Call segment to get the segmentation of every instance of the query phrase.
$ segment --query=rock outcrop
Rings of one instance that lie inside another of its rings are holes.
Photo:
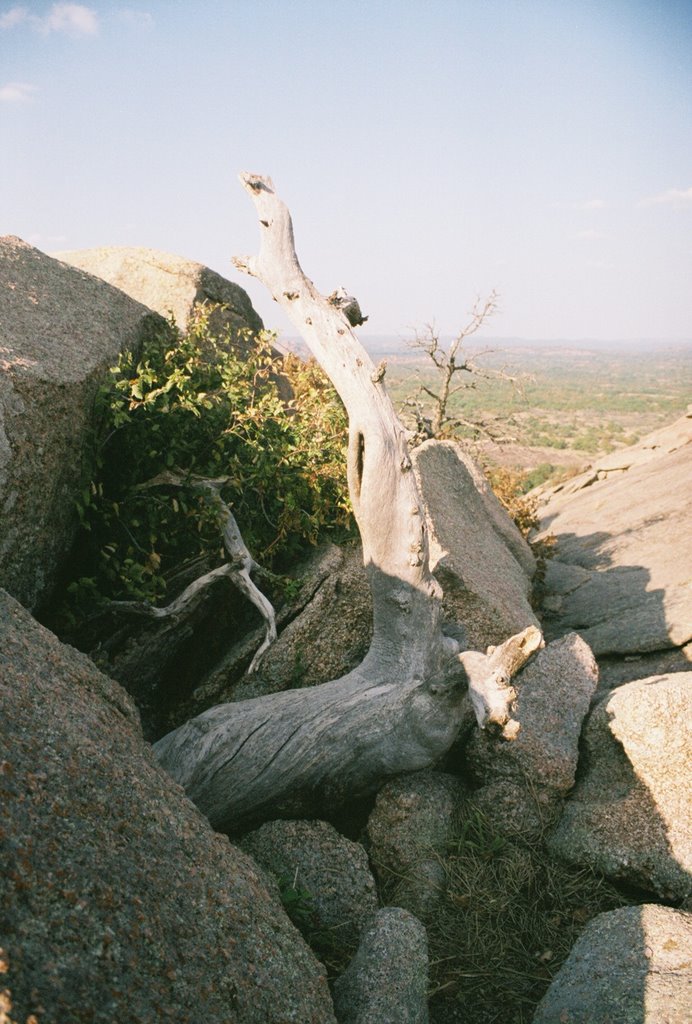
[[[431,551],[431,565],[444,590],[444,609],[448,618],[464,627],[467,649],[484,650],[487,646],[500,644],[509,636],[538,623],[529,603],[530,577],[533,557],[521,535],[490,491],[478,489],[478,470],[469,471],[467,458],[455,442],[427,441],[412,452],[413,463],[425,504]],[[520,562],[513,551],[520,553]]]
[[[263,324],[244,289],[200,263],[174,255],[147,248],[115,247],[103,247],[84,250],[63,251],[54,254],[56,258],[97,276],[168,319],[172,313],[179,328],[185,330],[196,307],[205,303],[212,307],[211,324],[213,330],[248,328],[256,332],[262,330]]]
[[[544,605],[546,633],[551,638],[577,629],[599,658],[606,655],[635,655],[681,647],[692,639],[692,526],[688,512],[692,501],[692,417],[687,416],[641,440],[636,446],[615,452],[596,463],[589,471],[546,493],[546,502],[540,512],[541,538],[551,533],[557,540],[555,555],[547,564]]]
[[[551,849],[565,860],[588,864],[608,875],[670,899],[689,896],[692,891],[692,794],[689,784],[692,767],[692,671],[636,681],[612,691],[592,711],[584,735],[584,757],[578,781],[550,843]]]
[[[539,1005],[532,1024],[677,1024],[685,1024],[689,1021],[691,984],[690,949],[692,945],[692,914],[654,905],[636,907],[627,907],[600,915],[589,923]]]
[[[549,850],[555,858],[590,867],[670,902],[690,899],[692,874],[692,809],[687,784],[692,757],[689,729],[692,673],[683,670],[692,647],[692,599],[689,592],[692,418],[687,417],[549,493],[540,536],[557,535],[556,556],[547,562],[544,605],[549,643],[516,678],[515,739],[480,732],[465,712],[456,746],[440,764],[460,775],[429,770],[392,778],[397,765],[383,757],[383,785],[366,828],[379,894],[363,848],[322,821],[272,821],[244,837],[241,851],[219,836],[155,762],[130,695],[38,624],[16,600],[0,590],[0,1022],[227,1021],[233,1024],[335,1024],[426,1024],[428,963],[425,923],[434,928],[445,897],[458,915],[468,907],[452,898],[450,846],[477,820],[499,846],[517,847],[519,874],[550,825]],[[112,248],[60,254],[57,261],[10,237],[0,240],[0,581],[29,608],[43,608],[69,553],[95,392],[123,348],[138,349],[149,330],[168,330],[160,315],[172,313],[183,330],[201,304],[208,307],[213,331],[263,327],[243,290],[198,263],[150,250]],[[336,679],[361,662],[372,636],[372,603],[360,549],[329,546],[315,553],[278,609],[279,637],[254,675],[245,671],[263,635],[252,609],[222,587],[212,589],[184,622],[129,626],[112,610],[97,623],[92,647],[135,697],[151,736],[212,706]],[[429,441],[411,454],[425,504],[433,567],[445,593],[446,632],[473,653],[538,623],[528,600],[536,561],[473,461],[452,442]],[[692,914],[645,905],[601,915],[589,925],[539,1007],[534,1024],[682,1023]],[[324,970],[280,906],[282,898],[329,967],[358,950],[329,996]],[[603,664],[606,692],[587,718],[598,680],[590,644]],[[387,749],[390,716],[375,730],[373,743]],[[276,772],[266,795],[267,815],[277,813]],[[355,755],[364,735],[356,729],[343,763]],[[531,955],[538,970],[553,957],[549,949]],[[303,741],[309,757],[315,740],[311,720]],[[365,805],[348,808],[362,824]]]
[[[148,330],[165,328],[164,323],[148,309],[94,276],[67,266],[14,237],[0,238],[0,584],[30,609],[47,600],[71,545],[78,521],[75,503],[81,489],[87,436],[91,426],[94,394],[123,349],[137,350]]]
[[[249,857],[216,834],[157,763],[141,736],[137,714],[124,689],[98,672],[88,658],[63,645],[5,593],[0,594],[0,795],[3,811],[0,826],[0,983],[9,1020],[52,1023],[125,1021],[144,1024],[171,1019],[182,1022],[231,1021],[235,1024],[333,1024],[334,1018],[324,972],[268,888],[264,876]]]
[[[597,685],[598,670],[590,648],[577,634],[570,634],[541,650],[513,681],[517,696],[514,718],[521,724],[516,738],[510,742],[486,732],[476,731],[466,749],[467,763],[480,786],[471,799],[500,834],[541,835],[559,811],[563,800],[574,784],[579,755],[579,741],[583,723]]]

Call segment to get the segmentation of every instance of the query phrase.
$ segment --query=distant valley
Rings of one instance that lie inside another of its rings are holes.
[[[467,385],[451,399],[451,410],[468,420],[481,421],[489,432],[511,439],[494,444],[481,429],[462,428],[458,433],[487,465],[508,467],[525,475],[525,489],[544,481],[570,475],[601,454],[633,443],[656,428],[677,418],[692,400],[692,340],[666,341],[651,339],[621,342],[583,341],[550,341],[492,337],[474,340],[464,350],[483,371],[503,371],[516,380],[489,380],[467,373],[457,373],[453,383]],[[361,342],[374,360],[387,360],[387,385],[402,418],[414,425],[405,402],[419,394],[424,409],[432,400],[419,392],[422,385],[436,392],[440,377],[429,357],[401,338],[360,335]]]

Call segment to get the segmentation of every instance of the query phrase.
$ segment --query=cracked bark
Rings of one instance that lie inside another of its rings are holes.
[[[509,715],[514,694],[509,679],[543,642],[539,632],[531,627],[488,654],[460,655],[456,642],[443,636],[441,628],[441,589],[430,571],[424,514],[402,427],[385,389],[383,379],[354,334],[345,312],[319,293],[298,264],[290,215],[268,178],[244,173],[240,179],[255,204],[262,234],[259,256],[234,260],[238,267],[261,280],[290,318],[338,391],[350,418],[347,464],[349,490],[363,545],[363,556],[373,597],[373,640],[362,664],[342,678],[318,686],[211,708],[161,739],[154,748],[163,766],[180,782],[217,830],[235,832],[269,816],[317,814],[347,798],[368,792],[393,775],[427,767],[448,750],[460,726],[465,694],[470,685],[478,724],[514,731]]]

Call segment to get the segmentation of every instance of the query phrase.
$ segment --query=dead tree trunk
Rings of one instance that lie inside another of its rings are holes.
[[[393,774],[426,767],[446,751],[458,731],[467,684],[471,686],[479,724],[507,725],[513,693],[508,680],[542,642],[538,630],[528,629],[490,655],[463,660],[455,642],[443,636],[441,628],[441,589],[430,572],[425,519],[407,447],[405,432],[385,391],[383,369],[375,367],[353,333],[345,310],[319,293],[301,269],[295,252],[291,218],[268,178],[243,173],[241,180],[255,203],[262,235],[259,257],[235,260],[238,267],[261,280],[292,320],[340,394],[349,416],[348,481],[373,596],[374,632],[371,646],[361,666],[342,678],[316,687],[215,707],[170,733],[154,745],[158,758],[219,830],[233,832],[268,815],[318,813],[322,808],[371,789]]]

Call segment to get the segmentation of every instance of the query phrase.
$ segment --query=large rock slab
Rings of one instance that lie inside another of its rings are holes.
[[[584,732],[584,762],[579,779],[549,844],[553,851],[568,861],[588,864],[608,875],[670,898],[687,897],[692,891],[692,791],[688,783],[692,773],[692,672],[658,676],[624,685],[608,694],[593,710]]]
[[[466,649],[484,650],[488,645],[496,645],[530,625],[539,626],[529,602],[532,555],[521,535],[489,489],[479,489],[477,468],[469,469],[469,459],[455,442],[431,440],[415,449],[412,454],[415,471],[424,500],[431,550],[431,565],[444,590],[444,609],[448,618],[462,625],[466,633]]]
[[[690,1016],[692,977],[692,914],[655,905],[624,908],[599,915],[588,924],[537,1009],[532,1024],[678,1024],[688,1024]]]
[[[549,492],[540,514],[541,538],[551,534],[556,538],[555,556],[547,564],[544,605],[546,634],[552,638],[577,629],[598,656],[613,654],[631,655],[684,646],[692,637],[692,523],[688,512],[692,502],[692,417],[686,416],[635,445],[607,456],[586,473]]]
[[[147,330],[164,323],[149,310],[97,278],[56,261],[15,237],[0,238],[0,584],[31,609],[48,597],[74,537],[77,521],[75,502],[81,490],[86,441],[91,424],[92,404],[97,389],[123,349],[137,350]]]
[[[358,951],[345,971],[334,985],[334,1005],[339,1024],[426,1024],[429,1020],[427,1002],[428,960],[427,934],[424,927],[414,916],[404,909],[391,907],[380,910],[368,923],[364,929]]]
[[[517,736],[512,741],[477,730],[466,749],[467,765],[482,784],[471,798],[500,834],[540,836],[559,811],[563,800],[574,784],[579,757],[579,743],[582,727],[597,685],[598,669],[591,650],[577,634],[571,634],[550,644],[536,655],[512,682],[517,694],[513,718],[520,726]]]
[[[202,264],[185,258],[148,248],[124,247],[103,247],[83,250],[62,251],[54,254],[58,259],[96,275],[167,318],[172,314],[179,329],[185,330],[196,308],[203,303],[216,308],[212,314],[211,325],[214,330],[248,328],[256,332],[262,330],[263,324],[244,289]]]
[[[495,494],[485,474],[477,463],[460,445],[456,445],[456,456],[466,469],[471,478],[484,506],[490,523],[497,534],[502,539],[529,579],[533,579],[536,569],[536,560],[530,546]]]
[[[156,763],[149,746],[142,741],[137,714],[125,690],[96,670],[87,657],[60,643],[4,592],[0,593],[0,855],[0,905],[1,987],[10,993],[12,1020],[38,1019],[44,1024],[127,1021],[134,1024],[173,1019],[180,1022],[227,1021],[236,1024],[333,1024],[334,1018],[324,972],[286,915],[255,862],[218,835]]]

